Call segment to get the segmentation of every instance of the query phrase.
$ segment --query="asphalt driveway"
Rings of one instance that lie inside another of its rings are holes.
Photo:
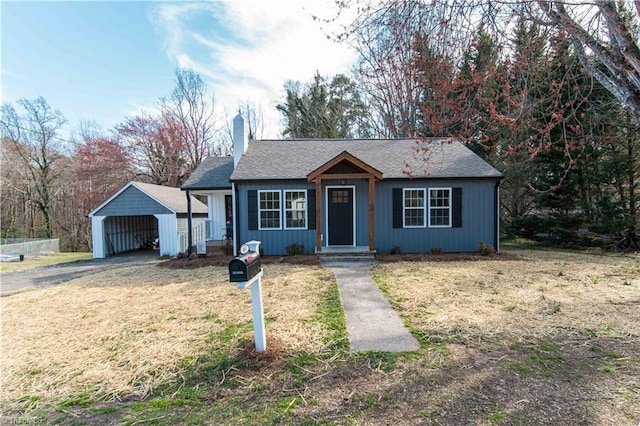
[[[88,275],[112,268],[127,266],[133,266],[157,262],[159,261],[157,253],[149,251],[141,251],[128,254],[114,256],[102,259],[93,259],[85,261],[73,262],[5,273],[0,274],[0,296],[8,296],[29,288],[39,287],[47,285],[58,284],[78,277]]]

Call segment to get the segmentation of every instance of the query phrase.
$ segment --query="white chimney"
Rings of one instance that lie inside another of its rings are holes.
[[[240,113],[234,117],[233,122],[233,148],[234,164],[234,168],[236,167],[239,161],[242,156],[246,151],[248,143],[247,138],[247,133],[245,129],[244,120]]]

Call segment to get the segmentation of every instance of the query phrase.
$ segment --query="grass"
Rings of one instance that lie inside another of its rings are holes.
[[[338,288],[330,271],[316,265],[265,264],[263,291],[267,326],[267,352],[259,353],[253,349],[250,294],[227,282],[228,273],[225,267],[210,266],[197,269],[170,269],[151,266],[124,267],[2,298],[2,356],[0,360],[2,418],[54,424],[120,424],[124,425],[219,424],[467,424],[488,425],[525,424],[636,424],[640,416],[640,259],[636,256],[603,256],[574,252],[513,249],[510,256],[465,260],[380,263],[373,269],[375,280],[422,346],[415,354],[350,353]]]
[[[57,253],[49,255],[37,256],[31,256],[27,257],[21,262],[0,262],[0,273],[30,269],[58,264],[88,260],[92,258],[92,254],[83,252],[65,252],[63,253]]]

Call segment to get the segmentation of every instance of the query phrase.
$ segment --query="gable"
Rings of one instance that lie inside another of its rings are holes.
[[[157,185],[138,182],[129,182],[118,191],[89,213],[87,217],[100,216],[126,216],[160,214],[187,213],[188,206],[186,194],[178,188]],[[206,214],[208,210],[206,205],[192,196],[190,197],[192,214]]]
[[[327,170],[324,174],[344,174],[363,173],[363,171],[350,164],[346,162],[341,162]]]
[[[100,208],[91,214],[95,216],[135,216],[159,214],[168,214],[175,213],[150,197],[134,185],[130,185]]]
[[[374,177],[378,180],[382,180],[382,173],[349,153],[350,152],[344,151],[343,152],[319,167],[307,175],[307,180],[310,182],[314,181],[325,174],[347,175],[356,174],[356,175],[360,174]]]

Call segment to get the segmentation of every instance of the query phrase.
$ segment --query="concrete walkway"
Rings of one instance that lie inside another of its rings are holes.
[[[420,345],[404,325],[399,317],[370,276],[373,262],[327,262],[323,265],[333,271],[338,284],[341,301],[345,312],[347,329],[352,350],[359,351],[407,352],[420,349]]]

